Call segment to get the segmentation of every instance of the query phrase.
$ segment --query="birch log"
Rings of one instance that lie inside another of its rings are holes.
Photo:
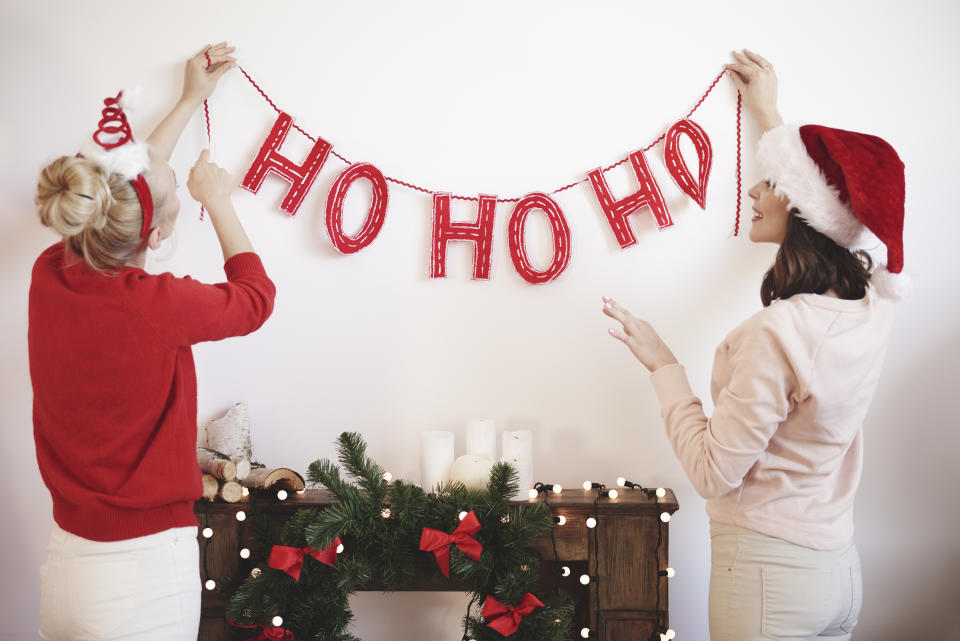
[[[242,497],[243,487],[238,481],[232,480],[221,483],[218,496],[224,501],[228,503],[237,503]]]
[[[267,489],[275,487],[291,491],[299,491],[305,489],[305,483],[303,477],[296,472],[287,468],[277,468],[257,467],[252,469],[247,477],[242,480],[242,484],[248,488],[263,489]]]
[[[219,452],[205,448],[197,448],[197,458],[199,466],[204,473],[212,475],[217,478],[226,481],[234,480],[237,476],[237,464],[225,457]]]
[[[209,422],[205,428],[207,448],[223,453],[228,459],[233,460],[243,459],[248,461],[253,458],[248,413],[246,402],[241,402],[236,404],[222,416]]]
[[[202,479],[202,484],[203,490],[202,499],[209,501],[213,501],[217,496],[219,489],[219,482],[217,478],[210,474],[203,474]]]

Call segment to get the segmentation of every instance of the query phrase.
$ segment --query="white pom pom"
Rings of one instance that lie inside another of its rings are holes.
[[[109,151],[98,145],[91,137],[84,144],[80,152],[83,156],[97,163],[109,174],[117,174],[129,181],[149,168],[149,155],[147,143],[128,143]]]
[[[871,277],[871,282],[880,296],[893,301],[898,301],[907,297],[910,293],[912,289],[912,281],[908,275],[901,273],[893,274],[888,271],[884,265],[875,270]]]
[[[143,98],[144,92],[142,87],[137,86],[127,89],[123,89],[119,104],[123,111],[129,115],[129,113],[137,110],[143,103]]]

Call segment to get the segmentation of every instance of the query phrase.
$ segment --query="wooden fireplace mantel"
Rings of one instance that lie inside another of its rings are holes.
[[[571,576],[559,579],[560,589],[568,592],[576,604],[575,637],[582,627],[595,628],[597,602],[595,590],[599,588],[599,641],[647,641],[657,624],[657,584],[660,586],[659,604],[662,624],[667,625],[668,597],[666,580],[657,581],[658,570],[667,568],[669,523],[660,522],[661,512],[673,514],[679,507],[673,492],[668,489],[664,498],[649,497],[639,489],[617,488],[621,493],[617,499],[600,499],[598,513],[599,581],[584,588],[578,580],[582,573],[594,574],[594,531],[587,527],[586,520],[593,515],[596,490],[566,489],[559,495],[549,494],[548,501],[555,516],[565,515],[566,523],[553,529],[559,563],[555,564],[553,543],[549,533],[537,537],[533,544],[543,559],[541,581],[546,588],[553,589],[559,564],[571,567]],[[248,497],[237,503],[197,503],[195,509],[201,530],[209,524],[215,536],[207,543],[201,538],[201,579],[238,574],[249,562],[240,559],[239,550],[248,545],[249,529],[236,519],[237,512],[254,510],[282,522],[300,508],[322,508],[337,502],[327,490],[307,490],[302,494],[292,493],[286,501],[266,501],[259,498],[253,508]],[[199,641],[219,641],[225,637],[225,603],[215,591],[203,590]],[[438,583],[426,579],[416,581],[411,590],[462,590],[453,582]],[[518,505],[543,501],[543,497],[514,503]],[[658,537],[662,537],[659,550],[659,567],[655,559]],[[210,576],[205,576],[203,553],[206,545],[206,569]]]

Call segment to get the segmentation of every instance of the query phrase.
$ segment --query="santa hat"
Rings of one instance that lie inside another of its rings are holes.
[[[838,244],[849,249],[862,248],[878,241],[887,247],[887,263],[874,270],[871,281],[880,295],[896,300],[903,298],[909,287],[909,278],[903,274],[903,249],[902,238],[905,200],[904,165],[893,148],[879,137],[821,126],[784,124],[766,132],[759,141],[758,156],[763,176],[772,183],[776,193],[787,198],[789,207],[798,209],[800,218]]]
[[[82,146],[79,155],[97,163],[107,175],[117,174],[131,183],[140,202],[143,215],[141,238],[147,237],[152,224],[154,209],[152,196],[146,181],[142,175],[149,167],[148,146],[144,143],[136,143],[124,111],[131,109],[131,99],[121,91],[116,97],[106,98],[97,130]]]

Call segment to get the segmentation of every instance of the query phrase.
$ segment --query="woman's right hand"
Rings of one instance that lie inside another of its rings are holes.
[[[777,78],[772,64],[758,54],[745,49],[741,53],[735,52],[731,53],[738,62],[724,66],[731,72],[731,77],[742,97],[744,103],[754,116],[763,132],[784,123],[777,109]]]
[[[212,211],[216,209],[213,205],[225,200],[230,202],[230,194],[234,186],[233,178],[228,171],[209,161],[209,150],[203,149],[191,170],[187,183],[190,194],[193,198]]]
[[[182,99],[194,107],[200,104],[210,96],[216,87],[220,77],[229,70],[237,66],[236,58],[231,55],[236,49],[224,42],[212,46],[208,45],[188,60],[185,67]]]

